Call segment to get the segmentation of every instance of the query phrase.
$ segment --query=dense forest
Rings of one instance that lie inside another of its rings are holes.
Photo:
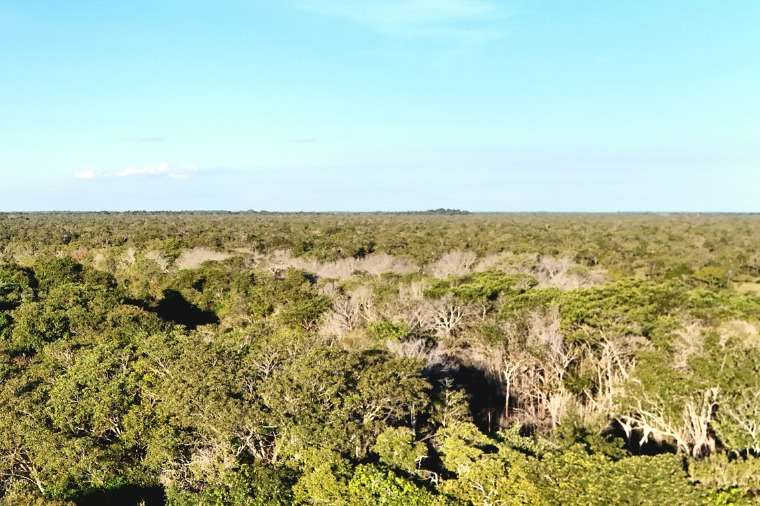
[[[760,495],[760,215],[487,215],[441,210],[427,214],[110,213],[106,214],[0,214],[0,503],[10,505],[136,504],[203,505],[474,505],[753,504]]]

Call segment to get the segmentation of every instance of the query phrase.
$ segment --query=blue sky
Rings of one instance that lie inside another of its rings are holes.
[[[396,210],[456,207],[479,211],[760,211],[760,2],[753,0],[639,0],[632,2],[589,0],[429,0],[133,1],[129,2],[4,0],[0,10],[0,210],[249,209],[290,210]]]

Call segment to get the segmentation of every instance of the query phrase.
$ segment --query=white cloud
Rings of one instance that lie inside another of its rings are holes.
[[[172,173],[167,163],[163,163],[155,166],[129,167],[119,171],[114,174],[119,177],[144,176],[151,176],[167,174],[168,175]]]
[[[166,163],[162,163],[157,165],[143,166],[132,166],[116,171],[97,171],[90,169],[86,169],[78,172],[73,176],[78,179],[89,180],[104,178],[150,177],[164,177],[177,180],[184,179],[188,179],[197,169],[176,169],[172,168]]]
[[[90,169],[85,169],[76,173],[75,176],[77,179],[90,180],[94,179],[98,177],[98,175],[94,170]]]
[[[499,36],[492,23],[505,15],[504,9],[492,0],[294,0],[297,6],[309,12],[341,18],[370,27],[375,30],[391,34],[411,36],[446,37],[462,40],[476,40],[491,39]]]

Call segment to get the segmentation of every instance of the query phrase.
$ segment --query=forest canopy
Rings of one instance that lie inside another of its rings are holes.
[[[0,214],[0,502],[7,505],[144,504],[194,505],[339,504],[433,505],[752,504],[760,493],[760,215],[629,215],[475,214],[443,209],[421,214],[108,213],[104,214]]]

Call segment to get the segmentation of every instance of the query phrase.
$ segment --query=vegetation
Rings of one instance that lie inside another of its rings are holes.
[[[430,505],[753,504],[760,490],[760,217],[717,215],[479,215],[445,209],[415,214],[328,215],[247,213],[7,214],[0,218],[0,501],[7,505],[135,504],[206,505],[340,504]]]

